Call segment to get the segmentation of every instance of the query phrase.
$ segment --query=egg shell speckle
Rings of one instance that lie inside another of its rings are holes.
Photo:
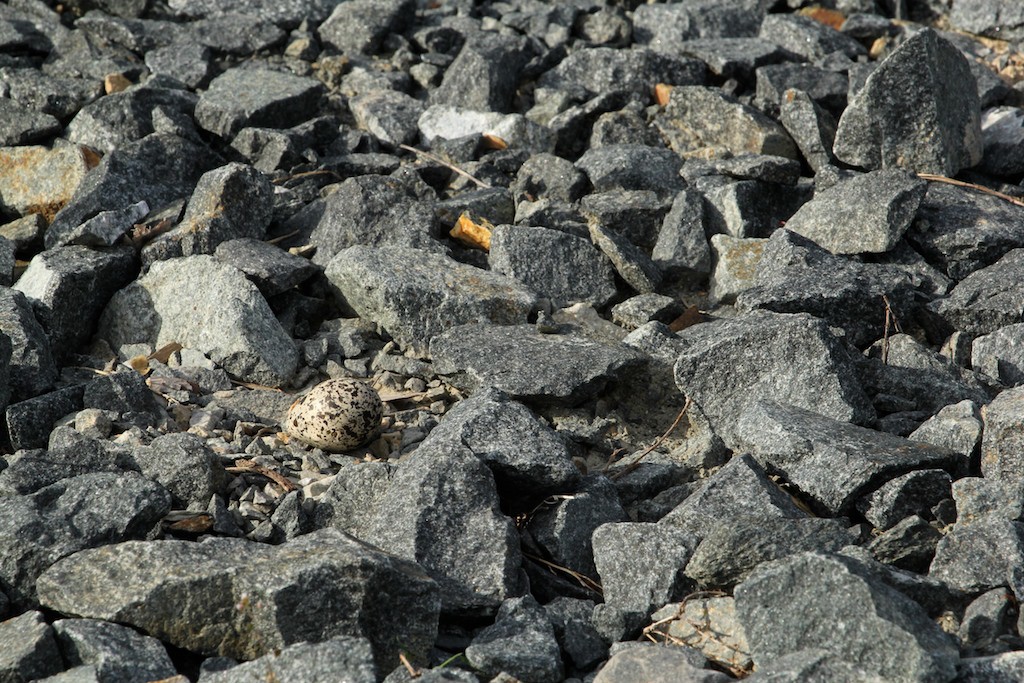
[[[286,418],[286,431],[288,435],[310,445],[334,452],[350,450],[363,444],[371,437],[380,425],[383,412],[383,403],[375,390],[365,382],[343,379],[327,380],[313,387],[307,394],[293,403]]]

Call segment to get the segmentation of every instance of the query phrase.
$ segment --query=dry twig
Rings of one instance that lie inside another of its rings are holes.
[[[288,492],[298,489],[296,484],[279,473],[264,466],[255,463],[249,460],[238,460],[234,466],[226,467],[225,470],[230,473],[245,473],[258,474],[268,478]]]
[[[462,169],[433,154],[413,147],[405,144],[400,144],[399,148],[409,151],[417,155],[440,164],[471,181],[483,189],[490,189],[493,187],[485,182],[478,179]]]
[[[634,461],[620,470],[610,475],[610,479],[614,480],[635,470],[639,465],[642,459],[658,447],[668,438],[678,425],[692,404],[692,399],[687,397],[683,406],[668,429],[638,455]]]
[[[410,677],[414,679],[418,678],[422,675],[420,671],[413,666],[409,661],[405,655],[405,654],[400,652],[399,657],[400,661],[409,673]]]
[[[1004,200],[1018,206],[1024,207],[1024,200],[978,184],[958,180],[937,174],[923,173],[917,173],[918,177],[927,181],[941,182],[959,187],[973,189],[978,191]]]
[[[576,579],[582,586],[603,596],[603,589],[600,583],[580,573],[552,562],[533,554],[524,551],[522,555],[526,558],[543,565],[550,569],[564,573]]]
[[[889,302],[887,296],[883,294],[882,297],[885,308],[885,318],[882,345],[881,358],[883,364],[887,364],[890,330],[891,327],[898,333],[903,332]]]

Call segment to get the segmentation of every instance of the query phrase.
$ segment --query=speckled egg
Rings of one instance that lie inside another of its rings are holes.
[[[304,396],[293,403],[289,409],[286,421],[285,430],[288,435],[310,445],[334,452],[350,450],[364,444],[374,433],[380,425],[383,412],[383,402],[375,390],[368,384],[359,380],[335,379],[323,382],[314,387]]]

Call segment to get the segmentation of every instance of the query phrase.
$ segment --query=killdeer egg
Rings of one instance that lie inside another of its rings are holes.
[[[318,384],[291,405],[286,420],[285,432],[293,438],[326,451],[339,452],[353,449],[367,442],[380,425],[383,412],[383,402],[375,390],[363,381],[344,379],[333,379]]]

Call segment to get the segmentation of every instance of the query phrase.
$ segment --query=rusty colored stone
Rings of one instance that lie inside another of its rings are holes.
[[[82,146],[66,146],[53,149],[41,146],[0,147],[0,208],[20,215],[39,214],[48,222],[52,221],[57,212],[68,203],[87,173],[99,163],[99,156],[89,148]]]

